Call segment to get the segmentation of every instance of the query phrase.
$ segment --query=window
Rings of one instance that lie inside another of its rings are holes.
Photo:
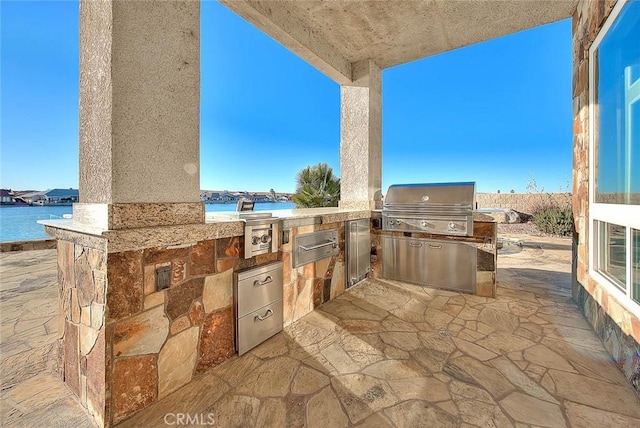
[[[596,223],[598,239],[598,246],[597,250],[599,254],[597,269],[602,274],[607,276],[612,283],[622,290],[626,290],[626,227],[614,224],[598,221]]]
[[[640,314],[640,269],[639,264],[640,242],[640,42],[640,0],[619,0],[590,49],[590,117],[592,118],[590,132],[590,219],[591,223],[590,246],[590,272],[596,280],[635,314]]]
[[[632,251],[633,257],[632,267],[633,289],[632,295],[635,302],[640,304],[640,230],[633,229],[632,233],[633,245]]]

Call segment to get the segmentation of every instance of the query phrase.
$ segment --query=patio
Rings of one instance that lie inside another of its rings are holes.
[[[345,283],[343,253],[321,266],[293,266],[289,244],[263,258],[242,259],[243,222],[208,221],[200,198],[201,2],[80,2],[79,203],[74,205],[73,219],[44,221],[46,233],[57,240],[60,290],[57,346],[64,356],[57,365],[71,391],[99,426],[112,426],[135,416],[150,424],[178,406],[172,400],[193,404],[182,416],[193,410],[211,418],[222,426],[227,414],[238,415],[245,425],[284,413],[295,422],[325,423],[323,412],[352,425],[374,418],[401,425],[402,415],[426,414],[459,425],[478,422],[483,402],[498,425],[508,422],[535,425],[553,423],[638,425],[638,395],[640,325],[631,274],[635,261],[626,257],[627,294],[597,271],[589,256],[601,252],[592,232],[593,220],[625,227],[627,252],[632,250],[631,234],[640,229],[636,206],[600,205],[589,192],[598,185],[592,161],[599,132],[593,129],[593,93],[594,51],[626,5],[624,1],[608,0],[471,2],[417,1],[410,8],[398,2],[355,2],[225,1],[229,8],[340,84],[340,202],[334,213],[288,217],[289,237],[331,227],[342,231],[348,220],[370,217],[382,204],[382,73],[390,67],[562,19],[572,17],[573,86],[573,259],[567,242],[548,249],[533,248],[502,258],[498,299],[491,301],[370,280],[335,301]],[[232,275],[253,265],[260,266],[279,259],[283,262],[283,322],[286,332],[243,358],[234,358]],[[17,384],[3,393],[13,415],[30,417],[29,388]],[[171,265],[169,292],[158,282],[158,271]],[[558,251],[566,255],[562,264],[544,255]],[[244,367],[241,380],[230,377],[237,366]],[[53,331],[33,320],[33,330]],[[569,302],[569,282],[577,303]],[[606,344],[607,355],[590,326]],[[495,285],[495,273],[483,277]],[[420,395],[440,389],[440,396]],[[610,354],[622,372],[608,362]]]
[[[640,426],[640,401],[570,297],[571,243],[568,239],[523,236],[502,236],[525,244],[499,255],[498,298],[490,299],[381,280],[368,280],[310,314],[242,357],[234,357],[119,425],[124,427],[178,425],[253,426],[412,426],[524,426],[617,427]],[[2,426],[94,426],[70,392],[46,367],[54,367],[53,361],[40,361],[32,355],[53,355],[55,306],[56,285],[55,250],[3,253],[0,258],[2,279],[2,367],[1,420]],[[27,361],[33,362],[31,371],[17,369]]]

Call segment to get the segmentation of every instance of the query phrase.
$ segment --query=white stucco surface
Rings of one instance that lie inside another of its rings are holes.
[[[199,167],[200,45],[200,2],[81,2],[80,24],[80,199],[85,203],[199,202]]]
[[[578,0],[389,0],[367,1],[338,0],[326,1],[284,0],[221,0],[225,5],[287,47],[339,83],[343,84],[353,80],[353,64],[369,58],[383,69],[486,40],[570,17],[575,9]]]

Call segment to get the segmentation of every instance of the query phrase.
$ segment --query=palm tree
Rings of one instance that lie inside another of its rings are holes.
[[[296,192],[292,199],[296,206],[302,208],[325,207],[333,207],[338,206],[338,202],[340,198],[340,179],[335,176],[331,167],[325,163],[320,163],[315,166],[308,166],[299,171],[296,178],[297,182]]]

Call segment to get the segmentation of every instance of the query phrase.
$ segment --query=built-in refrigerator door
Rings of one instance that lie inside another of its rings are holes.
[[[366,277],[370,270],[370,253],[371,249],[370,238],[370,220],[367,218],[349,221],[346,224],[346,232],[347,236],[346,243],[347,271],[347,287],[351,287]]]

